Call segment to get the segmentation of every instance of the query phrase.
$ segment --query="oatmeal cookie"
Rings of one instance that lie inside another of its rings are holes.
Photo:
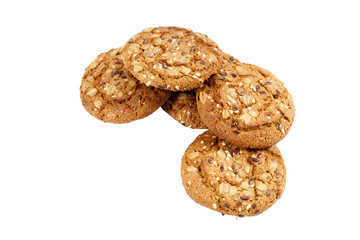
[[[199,87],[213,74],[217,72],[221,66],[222,56],[217,44],[210,39],[206,35],[199,33],[195,33],[191,30],[177,27],[158,27],[146,29],[131,38],[125,45],[123,51],[123,61],[127,69],[138,79],[145,84],[159,88],[174,91],[187,91]]]
[[[240,148],[265,148],[275,144],[285,137],[288,132],[294,120],[295,110],[292,97],[280,80],[268,71],[257,66],[236,61],[233,61],[223,67],[218,74],[213,75],[201,88],[197,90],[197,105],[200,116],[205,125],[219,137]]]
[[[188,195],[196,202],[206,207],[224,214],[239,216],[252,216],[260,214],[272,206],[281,196],[285,187],[286,175],[286,171],[283,159],[280,152],[276,146],[261,150],[242,150],[218,138],[211,131],[207,131],[197,137],[193,143],[187,149],[182,159],[181,169],[181,173],[183,184]]]
[[[162,107],[163,110],[180,123],[187,127],[195,129],[205,129],[207,128],[200,118],[200,116],[197,110],[196,101],[196,95],[195,91],[191,90],[184,92],[174,92],[171,96],[165,103]]]
[[[121,48],[117,48],[101,54],[87,67],[83,76],[80,88],[80,94],[82,103],[84,107],[91,115],[100,120],[112,123],[126,123],[143,118],[149,115],[159,108],[170,96],[171,92],[147,86],[140,82],[125,69],[121,57]]]

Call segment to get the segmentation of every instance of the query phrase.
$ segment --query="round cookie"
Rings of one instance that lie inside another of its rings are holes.
[[[241,148],[265,148],[275,144],[285,137],[289,130],[294,120],[295,110],[291,94],[287,90],[281,81],[268,71],[257,66],[236,61],[233,61],[223,67],[218,74],[213,75],[201,88],[197,90],[197,107],[202,120],[216,135],[232,144]]]
[[[184,126],[189,127],[195,129],[207,129],[206,125],[203,123],[197,110],[196,101],[196,95],[195,91],[191,90],[186,92],[176,92],[172,93],[171,97],[166,101],[164,105],[162,105],[162,109],[166,112],[172,117]]]
[[[159,27],[146,29],[134,36],[125,44],[123,52],[123,61],[127,69],[138,79],[145,84],[159,88],[175,91],[185,91],[200,87],[202,83],[219,70],[221,66],[221,52],[216,43],[209,39],[206,35],[199,33],[195,33],[191,30],[177,27]]]
[[[143,118],[149,115],[159,108],[170,96],[171,92],[147,86],[136,79],[125,69],[121,57],[121,48],[117,48],[101,54],[87,67],[83,76],[80,88],[80,94],[82,103],[85,108],[91,115],[100,120],[113,123],[126,123]]]
[[[181,170],[182,181],[187,194],[196,202],[213,210],[226,214],[237,216],[252,216],[257,215],[263,212],[273,205],[281,196],[285,187],[286,175],[286,171],[283,159],[280,152],[276,146],[267,149],[257,150],[241,150],[218,138],[211,131],[206,131],[195,139],[193,143],[187,149],[182,159]]]

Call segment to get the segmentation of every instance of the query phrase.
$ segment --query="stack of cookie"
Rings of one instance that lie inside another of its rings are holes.
[[[232,56],[222,52],[217,45],[204,34],[194,32],[189,29],[174,27],[159,27],[146,29],[131,38],[123,47],[101,54],[87,67],[80,87],[81,99],[84,107],[91,115],[105,122],[118,123],[127,123],[148,116],[161,106],[171,116],[185,126],[197,129],[210,129],[195,139],[186,151],[181,163],[181,174],[186,192],[195,202],[224,214],[239,216],[251,216],[259,214],[267,209],[280,198],[285,186],[286,169],[281,154],[275,144],[285,137],[292,124],[295,112],[292,97],[281,81],[268,71],[257,66],[241,62]]]

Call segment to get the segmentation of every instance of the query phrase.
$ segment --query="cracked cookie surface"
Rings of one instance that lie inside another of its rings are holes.
[[[211,130],[218,136],[238,147],[243,148],[265,148],[275,144],[285,137],[289,130],[294,120],[295,110],[291,94],[287,90],[281,81],[268,71],[257,66],[236,61],[233,61],[228,64],[224,65],[218,74],[213,75],[201,88],[197,90],[197,107],[202,120],[207,126]]]
[[[80,88],[80,95],[83,106],[91,115],[100,120],[112,123],[126,123],[143,118],[149,115],[159,108],[170,96],[171,92],[147,86],[140,82],[125,69],[121,57],[121,48],[117,48],[101,54],[87,67],[83,76]]]
[[[127,69],[138,79],[145,84],[159,88],[175,91],[187,91],[201,86],[209,77],[220,69],[222,56],[217,44],[210,39],[206,35],[199,33],[195,33],[191,30],[177,27],[160,27],[146,29],[131,38],[125,45],[123,51],[123,61]]]
[[[197,110],[196,101],[196,95],[195,91],[191,90],[192,91],[180,92],[174,92],[171,96],[165,103],[161,108],[166,112],[173,118],[183,125],[195,129],[207,129],[206,125],[203,123]]]
[[[192,144],[188,147],[182,159],[181,169],[181,173],[183,185],[188,195],[196,202],[213,210],[226,214],[237,216],[252,216],[257,215],[263,212],[273,205],[281,196],[285,187],[286,175],[286,171],[283,159],[280,152],[276,146],[260,150],[242,150],[216,137],[211,131],[207,131],[197,137]]]

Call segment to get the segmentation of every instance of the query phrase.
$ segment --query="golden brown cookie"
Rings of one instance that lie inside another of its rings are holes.
[[[232,61],[221,69],[219,73],[214,75],[205,83],[203,87],[197,90],[197,107],[202,120],[210,130],[212,130],[216,135],[232,144],[241,148],[265,148],[275,144],[285,137],[289,130],[294,120],[295,110],[291,94],[287,90],[281,81],[276,78],[273,74],[266,70],[254,65]]]
[[[192,91],[180,92],[174,92],[171,96],[165,103],[162,107],[163,110],[180,123],[185,126],[195,129],[205,129],[207,128],[200,118],[199,114],[197,110],[196,101],[196,95],[195,91],[191,90]]]
[[[187,149],[182,159],[181,169],[181,173],[183,184],[188,195],[196,202],[213,210],[226,214],[238,216],[252,216],[257,215],[263,212],[273,205],[281,196],[285,187],[286,175],[286,171],[283,159],[280,152],[276,146],[267,149],[259,150],[241,150],[218,138],[211,131],[207,131],[197,137],[193,143]]]
[[[83,76],[80,88],[80,94],[82,103],[86,110],[93,116],[102,121],[114,123],[126,123],[143,118],[149,115],[159,108],[170,96],[171,92],[147,86],[136,79],[125,69],[121,58],[120,47],[101,54],[87,67]]]
[[[195,33],[191,30],[177,27],[158,27],[146,29],[134,36],[125,44],[123,52],[123,60],[127,69],[138,79],[142,82],[148,85],[164,89],[175,91],[187,91],[198,87],[213,74],[219,71],[222,56],[217,44],[211,40],[206,35],[199,33]]]

